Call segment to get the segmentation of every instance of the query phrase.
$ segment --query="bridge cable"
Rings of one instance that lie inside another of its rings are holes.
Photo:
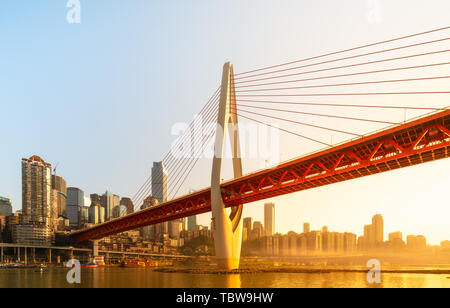
[[[167,185],[167,178],[170,176],[168,175],[172,176],[172,171],[177,170],[177,165],[180,163],[172,156],[169,157],[169,162],[165,164],[166,168],[166,172],[168,176],[166,178],[164,181],[163,185]],[[138,200],[137,206],[140,206],[140,204],[145,197],[150,193],[151,189],[151,185],[149,185],[149,186],[146,190],[144,195]],[[157,181],[161,181],[162,175],[162,174],[153,180]],[[186,139],[185,136],[189,136],[190,135],[185,133],[184,139]],[[168,186],[168,192],[166,193],[169,193],[170,186],[169,188]],[[213,104],[210,105],[213,106]],[[171,153],[170,151],[169,154]]]
[[[239,110],[244,111],[246,110],[244,108],[244,110],[240,108],[241,107],[266,110],[283,112],[300,114],[307,115],[325,117],[343,119],[348,120],[363,121],[368,122],[395,125],[399,123],[384,121],[376,120],[360,118],[348,117],[334,115],[303,112],[298,111],[281,109],[271,108],[262,107],[256,106],[240,105]]]
[[[239,115],[236,111],[232,111],[234,114],[238,116],[246,119],[251,121],[266,125],[266,126],[277,129],[281,131],[286,132],[293,135],[318,143],[331,147],[332,145],[329,144],[312,138],[302,135],[296,133],[270,124],[260,121],[244,115],[240,114]]]
[[[271,91],[289,90],[302,89],[316,88],[335,87],[345,86],[366,85],[372,84],[391,83],[402,82],[425,81],[430,80],[449,79],[450,76],[435,76],[433,77],[429,77],[402,79],[387,80],[369,81],[349,83],[331,84],[315,85],[295,87],[276,88],[264,89],[266,88],[260,89],[242,90],[234,91],[237,93],[258,92]]]
[[[429,110],[431,111],[446,110],[446,108],[420,107],[406,106],[394,106],[372,105],[360,105],[344,104],[322,103],[315,103],[293,102],[272,101],[252,100],[235,100],[238,102],[263,103],[261,104],[275,104],[296,105],[300,105],[319,106],[342,107],[366,108],[392,109],[400,109],[423,110]]]
[[[450,52],[450,49],[441,50],[423,53],[397,57],[371,61],[357,63],[355,64],[351,64],[320,69],[289,74],[276,76],[272,76],[258,79],[236,82],[236,88],[239,88],[238,84],[261,81],[288,77],[314,73],[327,71],[353,67],[373,64],[393,61],[425,56],[434,55],[442,53]]]
[[[314,93],[292,94],[265,94],[243,95],[239,95],[239,97],[288,97],[309,96],[313,97],[316,96],[360,96],[383,95],[416,95],[439,94],[450,94],[450,91],[417,91],[415,92],[371,92],[349,93]]]
[[[345,77],[355,76],[369,74],[389,72],[403,70],[415,69],[420,68],[448,65],[450,64],[450,62],[445,62],[441,63],[436,63],[423,65],[419,65],[406,67],[393,68],[380,70],[368,71],[352,73],[335,75],[322,76],[302,79],[282,81],[266,83],[261,84],[249,85],[238,86],[235,88],[242,88],[255,87],[273,85],[291,83],[319,80],[325,79]]]
[[[170,152],[164,157],[163,162],[168,169],[172,169],[172,157],[169,156],[171,152]],[[213,104],[211,101],[201,110],[200,114],[204,113],[206,109],[210,108]],[[186,138],[187,134],[183,135],[176,144],[177,145]],[[151,183],[152,177],[150,176],[144,185],[151,185]],[[144,191],[144,198],[146,197],[148,192],[149,188],[145,188]],[[141,199],[137,199],[135,200],[140,202],[142,198],[140,195],[139,198]],[[136,207],[140,207],[139,202],[134,206]],[[219,89],[215,92],[214,98],[216,96]],[[194,121],[193,121],[189,127],[193,126]],[[165,159],[169,158],[168,161]],[[141,194],[142,196],[142,191]]]
[[[220,86],[214,93],[210,100],[208,102],[202,109],[199,114],[204,114],[213,104],[212,100],[216,97],[219,92],[220,88]],[[141,194],[142,196],[142,189],[147,185],[150,183],[151,186],[151,181],[152,177],[150,176],[138,192],[132,199],[136,201],[139,200]],[[166,163],[165,165],[170,168],[172,163],[171,155],[170,157],[171,152],[169,151],[165,156],[162,161]],[[176,146],[186,138],[187,134],[181,138],[179,138],[177,143],[173,146]],[[135,204],[135,207],[140,207],[140,203],[136,203],[138,204]],[[194,121],[192,121],[189,127],[193,125]],[[147,189],[143,189],[147,191],[149,190]]]
[[[329,56],[347,52],[365,48],[383,44],[392,42],[405,39],[436,32],[445,30],[450,29],[450,27],[443,27],[441,28],[435,29],[410,35],[395,38],[374,43],[364,45],[334,52],[332,52],[320,55],[293,61],[261,68],[235,74],[235,76],[238,76],[247,74],[260,71],[274,68],[293,64],[321,58]]]
[[[195,161],[194,163],[192,159],[186,164],[182,167],[183,172],[179,176],[175,177],[171,177],[172,181],[173,186],[174,184],[174,190],[171,192],[175,191],[171,198],[175,197],[184,181],[178,186],[179,183],[182,178],[186,178],[192,169],[192,166],[189,170],[189,166],[193,164],[195,165],[198,160],[200,157],[200,155],[204,148],[205,143],[206,143],[215,132],[215,130],[213,130],[213,131],[206,135],[202,136],[201,145],[200,147],[196,147],[198,144],[198,139],[196,138],[197,143],[194,143],[195,150],[194,153]],[[212,114],[209,120],[212,121],[216,116],[218,109],[218,105],[216,109]]]
[[[177,161],[172,155],[169,160],[175,163],[170,166],[170,168],[166,169],[168,176],[165,181],[169,178],[170,180],[173,176],[171,173],[172,169],[174,170],[178,170],[178,174],[180,169],[176,169],[179,165],[181,160],[179,160]],[[214,107],[218,99],[216,99],[214,103],[213,101],[210,105],[209,111],[208,112],[209,114],[214,110],[213,105]],[[182,137],[191,136],[186,131],[184,136]],[[155,180],[161,180],[160,178],[162,175]],[[164,182],[163,186],[167,184],[167,182]],[[168,194],[170,193],[169,191],[170,187],[168,189]],[[170,178],[169,176],[170,173]],[[173,165],[173,169],[172,167]],[[175,176],[177,176],[176,174]],[[168,186],[170,186],[169,184]]]
[[[414,44],[403,46],[388,49],[350,56],[314,63],[304,65],[295,67],[282,69],[274,71],[267,72],[253,75],[237,78],[234,80],[239,80],[243,79],[256,77],[278,73],[293,70],[325,64],[347,60],[353,59],[366,56],[377,54],[409,48],[420,46],[428,44],[436,43],[448,40],[450,40],[450,36],[446,38],[429,41]]]

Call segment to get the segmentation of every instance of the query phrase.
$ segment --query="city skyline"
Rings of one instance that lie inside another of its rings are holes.
[[[4,139],[5,149],[0,155],[2,163],[1,196],[12,198],[14,211],[21,209],[19,160],[37,154],[56,165],[59,161],[58,174],[65,178],[69,186],[78,187],[86,192],[104,192],[106,187],[119,196],[132,196],[148,175],[153,161],[160,161],[175,137],[170,134],[172,125],[177,122],[188,122],[220,82],[220,67],[226,59],[232,60],[238,73],[265,64],[278,63],[280,58],[290,60],[357,45],[422,31],[424,27],[416,20],[423,20],[429,28],[438,28],[447,22],[450,3],[440,0],[442,9],[429,14],[426,5],[418,2],[412,7],[410,1],[383,2],[384,22],[375,26],[366,21],[366,4],[354,1],[348,4],[330,2],[302,4],[289,1],[291,9],[286,13],[284,4],[278,6],[266,1],[260,7],[231,0],[224,11],[224,3],[206,5],[200,13],[182,2],[173,12],[173,7],[140,1],[132,9],[121,4],[99,1],[95,3],[83,3],[83,17],[81,25],[68,25],[65,20],[65,12],[55,1],[44,4],[31,3],[20,7],[12,3],[0,10],[0,33],[5,42],[4,56],[0,63],[11,75],[0,77],[0,82],[6,91],[0,91],[0,101],[11,103],[0,126]],[[339,222],[344,221],[350,231],[360,233],[356,222],[374,212],[383,212],[388,219],[386,230],[397,231],[389,225],[402,224],[397,228],[411,234],[422,232],[433,244],[450,237],[446,219],[450,214],[441,191],[446,191],[450,161],[444,160],[320,188],[266,201],[277,203],[276,231],[287,232],[299,224],[293,217],[304,217],[305,221],[340,229]],[[308,143],[294,142],[286,137],[281,141],[292,145],[280,159],[285,160],[316,149]],[[190,187],[197,189],[208,186],[208,179],[200,179],[210,168],[205,161],[200,171],[190,179]],[[263,202],[244,206],[244,215],[251,214],[257,221],[263,221]],[[244,161],[245,172],[260,168],[259,161]],[[259,16],[265,16],[269,10],[273,12],[263,27],[265,34],[260,34],[261,21]],[[237,19],[255,8],[257,14],[249,14],[244,28]],[[197,219],[201,224],[209,225],[210,216],[204,215]],[[170,24],[170,33],[160,34],[158,28]],[[392,115],[392,120],[404,119],[402,111]],[[30,131],[51,138],[30,138]],[[339,136],[323,135],[326,140],[340,141]],[[337,28],[321,26],[322,20],[327,20]],[[294,30],[286,33],[279,30],[287,25]],[[226,35],[233,38],[233,44],[220,38]],[[412,99],[409,104],[422,105],[423,101]],[[361,127],[362,133],[380,127]],[[348,16],[344,21],[338,13],[344,10]],[[406,6],[411,8],[405,16],[404,10]],[[34,47],[33,54],[26,52]],[[312,229],[321,229],[313,224]],[[273,43],[267,46],[267,39]]]
[[[64,177],[54,174],[56,168],[52,169],[52,165],[37,155],[22,159],[23,192],[28,199],[33,198],[33,194],[39,196],[39,192],[30,191],[31,174],[44,183],[42,187],[44,195],[50,194],[50,186],[52,195],[49,201],[49,208],[55,208],[55,213],[41,209],[42,214],[48,215],[47,225],[55,225],[54,220],[60,215],[66,216],[70,222],[70,227],[78,229],[85,223],[92,223],[91,210],[95,211],[94,216],[97,216],[96,199],[103,200],[101,207],[105,207],[104,213],[108,207],[115,211],[119,205],[123,207],[123,212],[113,215],[105,220],[118,217],[126,212],[127,208],[121,202],[132,203],[131,199],[113,194],[108,190],[101,196],[92,193],[88,198],[84,195],[84,191],[75,187],[68,187]],[[247,240],[275,235],[280,235],[292,233],[304,234],[320,232],[327,233],[329,228],[326,224],[320,228],[312,229],[310,222],[304,221],[298,224],[298,229],[292,229],[285,233],[277,232],[275,228],[275,203],[267,201],[264,205],[264,224],[251,217],[244,217],[243,222],[243,241]],[[388,238],[391,243],[398,239],[404,245],[419,242],[427,243],[426,238],[421,234],[405,234],[405,239],[403,243],[403,231],[385,230],[383,216],[377,212],[372,218],[372,224],[364,226],[362,234],[356,231],[354,241],[358,243],[358,247],[373,247],[385,243],[384,239]],[[162,223],[142,228],[141,233],[144,239],[158,239],[157,234],[167,233],[172,238],[178,238],[181,231],[193,229],[183,221],[174,220],[167,223],[167,228],[161,229]],[[158,204],[158,197],[165,199],[167,178],[162,184],[157,182],[157,196],[150,194],[143,202],[141,209]],[[153,163],[154,174],[160,173],[167,177],[162,163]],[[61,201],[56,192],[64,195],[67,205],[61,206]],[[41,221],[42,217],[33,218],[24,216],[22,221],[26,222],[30,220]],[[28,203],[24,203],[21,213],[32,212],[26,209]],[[441,239],[439,243],[429,244],[431,246],[438,246],[449,239]],[[11,201],[2,197],[1,199],[5,205],[9,205]],[[87,217],[83,219],[83,208],[93,207],[85,210]],[[86,205],[85,200],[90,200],[92,204]],[[189,218],[196,222],[196,215]],[[172,229],[177,225],[177,233]],[[45,200],[37,204],[45,204]],[[24,229],[19,232],[29,232]],[[354,234],[345,232],[344,234]],[[108,204],[112,202],[117,204]]]
[[[267,235],[266,222],[270,221],[276,217],[275,212],[275,202],[259,202],[263,212],[262,219],[259,220],[253,217],[244,217],[244,227],[245,225],[245,219],[251,219],[250,223],[252,227],[256,223],[261,225],[262,230],[261,234]],[[370,236],[373,236],[375,242],[383,242],[383,239],[390,238],[391,234],[398,233],[398,232],[403,233],[394,227],[393,229],[385,230],[383,217],[378,213],[372,217],[372,226],[378,226],[371,232],[375,232]],[[22,159],[22,166],[24,161],[30,161],[34,160],[42,162],[42,166],[49,170],[50,179],[48,181],[50,186],[61,189],[60,186],[66,187],[66,181],[63,175],[57,175],[52,172],[52,164],[46,161],[37,155],[33,155],[30,159]],[[96,204],[89,196],[91,204],[87,205],[84,203],[87,196],[82,189],[75,187],[67,187],[67,210],[68,212],[67,216],[70,220],[71,215],[77,215],[77,221],[79,213],[75,214],[68,213],[71,204],[70,191],[72,190],[81,195],[76,197],[78,201],[82,195],[83,199],[76,202],[82,202],[76,206],[85,206],[89,207]],[[301,221],[298,226],[298,228],[294,228],[284,232],[280,232],[275,229],[275,223],[273,223],[274,232],[270,234],[287,234],[290,232],[296,232],[300,233],[304,232],[305,225],[308,225],[308,230],[314,231],[315,230],[322,230],[326,225],[327,229],[329,225],[323,224],[320,227],[318,223],[311,227],[310,221]],[[111,201],[114,196],[119,206],[119,200],[124,199],[130,199],[127,197],[113,194],[106,188],[106,192],[102,195],[98,197],[108,199],[109,194]],[[359,231],[354,232],[359,237],[367,236],[366,229],[369,225],[367,225]],[[449,240],[446,237],[428,244],[435,245],[439,245],[441,242]],[[422,236],[426,233],[417,232],[413,234],[409,233],[405,235],[405,240],[407,236],[415,236],[417,235]],[[153,168],[164,168],[161,163],[153,162]],[[160,198],[167,198],[162,196],[163,190],[157,185],[159,190],[157,194],[161,194]],[[111,206],[111,217],[105,217],[105,221],[106,221],[113,217],[112,211],[115,206]],[[169,233],[169,224],[173,221],[167,223],[166,232],[164,233]],[[339,226],[338,230],[345,231],[345,227]],[[19,210],[22,210],[22,206],[20,209],[14,209],[13,205],[13,214]],[[147,197],[157,198],[150,193]],[[145,199],[142,204],[142,208],[145,208]],[[376,218],[381,216],[381,222]],[[152,228],[157,228],[158,225],[153,225]],[[71,225],[72,226],[78,226],[78,223]],[[60,210],[58,207],[58,214],[60,215]],[[4,196],[0,196],[4,201]],[[195,215],[194,217],[202,216],[200,215]],[[381,232],[379,227],[381,223]],[[164,191],[168,189],[165,187]],[[105,214],[107,211],[105,207]],[[149,227],[145,227],[147,230]]]
[[[427,242],[426,237],[421,234],[404,234],[401,230],[384,232],[384,220],[381,214],[377,213],[371,217],[371,224],[367,225],[361,225],[361,229],[360,236],[358,233],[340,232],[343,234],[352,234],[356,235],[354,241],[360,249],[373,249],[389,242],[395,245],[399,244],[394,241],[399,240],[405,244],[411,245],[410,242],[417,241],[423,242],[423,247],[448,245],[450,240],[446,239],[442,239],[439,243],[434,245]],[[299,224],[298,228],[285,233],[275,232],[271,234],[267,234],[266,229],[266,225],[261,223],[260,221],[253,220],[253,217],[246,217],[243,219],[244,231],[244,241],[258,239],[275,235],[288,235],[291,233],[300,234],[317,233],[322,234],[331,232],[336,234],[336,230],[330,231],[328,226],[324,225],[316,229],[311,229],[311,223],[306,221]],[[252,232],[256,228],[261,228],[265,232],[260,232],[256,237],[254,233],[251,237]],[[389,236],[384,237],[385,233]]]

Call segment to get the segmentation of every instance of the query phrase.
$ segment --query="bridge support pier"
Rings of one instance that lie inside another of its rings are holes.
[[[239,146],[238,119],[235,113],[236,107],[233,73],[233,66],[228,62],[224,65],[223,70],[221,90],[214,150],[211,184],[212,229],[214,238],[216,257],[219,268],[227,270],[231,270],[239,268],[242,238],[242,214],[243,206],[242,204],[232,207],[230,216],[227,212],[222,198],[221,183],[221,169],[225,138],[227,130],[231,141],[233,168],[235,178],[242,176],[242,168],[241,155]]]

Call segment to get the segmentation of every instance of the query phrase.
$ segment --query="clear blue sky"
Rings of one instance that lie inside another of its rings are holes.
[[[53,164],[60,163],[57,172],[67,180],[68,186],[81,187],[87,194],[104,192],[107,188],[122,196],[132,196],[148,175],[153,161],[161,160],[175,137],[170,134],[172,125],[177,122],[189,122],[219,84],[224,61],[232,61],[237,72],[418,32],[448,25],[450,8],[449,0],[422,1],[380,0],[383,22],[374,24],[367,21],[368,1],[358,0],[335,1],[261,0],[178,0],[156,1],[81,0],[81,24],[69,24],[66,20],[67,9],[65,0],[34,1],[6,0],[0,2],[0,141],[0,195],[12,198],[15,211],[21,208],[21,158],[36,154]],[[277,199],[276,229],[280,232],[298,231],[302,221],[310,221],[314,229],[326,224],[332,229],[361,233],[363,224],[368,223],[377,210],[384,215],[389,231],[422,232],[435,243],[450,237],[448,221],[438,214],[442,208],[432,208],[427,216],[420,212],[420,206],[430,195],[416,191],[428,183],[428,189],[448,189],[448,172],[436,177],[435,173],[450,169],[449,161],[400,172],[399,177],[382,175]],[[404,204],[393,213],[392,204],[402,202],[405,196],[389,190],[399,179],[421,179],[405,184],[405,189],[415,188],[410,209]],[[262,206],[248,205],[247,214],[262,220]],[[352,219],[343,220],[340,215],[323,215],[336,210],[353,213]],[[373,184],[379,189],[379,194],[364,202],[356,196],[366,196],[373,191]],[[208,179],[192,179],[192,186],[198,188],[207,185]],[[355,190],[359,191],[352,200],[336,200],[349,198]],[[295,152],[281,157],[288,158],[303,153]],[[202,216],[201,222],[208,224],[208,216]],[[409,215],[404,221],[398,221],[402,214]],[[303,152],[316,149],[305,145]],[[386,194],[391,194],[392,202],[387,202]],[[297,206],[308,201],[308,206]],[[330,200],[336,203],[332,210]]]

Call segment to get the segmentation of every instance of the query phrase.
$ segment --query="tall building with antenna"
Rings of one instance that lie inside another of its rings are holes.
[[[152,172],[152,196],[156,198],[157,198],[159,203],[163,203],[167,201],[167,197],[168,191],[167,192],[168,183],[167,185],[168,176],[164,165],[163,162],[155,162],[153,163]]]

